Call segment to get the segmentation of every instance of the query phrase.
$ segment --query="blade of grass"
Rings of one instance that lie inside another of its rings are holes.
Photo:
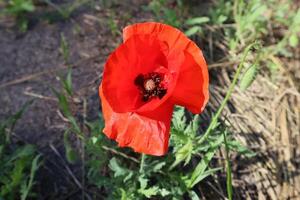
[[[253,43],[247,46],[244,51],[243,55],[242,60],[239,65],[232,82],[225,97],[215,115],[214,115],[210,124],[203,136],[198,140],[198,145],[202,144],[207,138],[209,136],[216,125],[218,121],[218,119],[220,115],[228,101],[236,85],[242,69],[246,60],[248,54],[252,48],[256,45],[257,45],[257,42],[253,42]]]
[[[224,142],[225,146],[225,156],[226,162],[225,160],[226,164],[226,183],[228,199],[231,200],[232,200],[233,193],[232,184],[232,175],[231,166],[229,158],[229,147],[227,143],[226,136],[227,138],[227,132],[225,131],[223,131]]]

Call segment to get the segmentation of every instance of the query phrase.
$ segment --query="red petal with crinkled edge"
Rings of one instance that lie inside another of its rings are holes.
[[[180,102],[181,105],[185,106],[193,112],[200,110],[201,111],[203,110],[208,100],[209,96],[208,83],[209,85],[209,78],[207,66],[204,58],[202,52],[194,42],[189,39],[179,30],[171,26],[159,23],[153,22],[147,22],[143,23],[139,23],[125,27],[123,30],[123,38],[124,42],[125,42],[132,37],[138,35],[144,35],[150,34],[157,37],[160,41],[168,43],[169,48],[169,52],[167,56],[168,62],[173,61],[177,59],[178,52],[182,51],[186,51],[192,56],[194,60],[198,65],[201,70],[201,76],[198,76],[202,82],[202,91],[200,91],[203,95],[204,98],[200,98],[204,101],[197,106],[201,109],[196,109],[191,106],[189,101]],[[189,84],[190,80],[186,80],[180,79],[185,84]],[[178,91],[183,94],[185,91]]]
[[[134,113],[130,112],[124,113],[117,113],[113,111],[103,94],[102,85],[100,85],[99,89],[100,99],[101,97],[102,110],[105,122],[105,127],[103,131],[108,137],[117,141],[120,147],[124,147],[124,146],[133,148],[136,152],[159,156],[166,154],[168,150],[168,146],[170,127],[171,119],[173,110],[173,106],[169,101],[165,102],[163,106],[161,106],[157,109],[147,113]]]
[[[154,71],[162,67],[169,67],[164,52],[167,51],[165,43],[160,42],[157,38],[150,35],[139,36],[133,37],[121,45],[109,56],[104,69],[102,85],[103,83],[103,91],[106,98],[113,110],[120,113],[136,111],[140,107],[146,103],[142,101],[140,91],[134,83],[136,77],[140,74],[146,74]]]
[[[203,93],[203,86],[202,73],[201,69],[197,63],[196,63],[191,54],[186,51],[185,52],[185,60],[180,69],[179,75],[176,86],[174,92],[173,92],[170,100],[174,102],[176,104],[184,106],[192,112],[195,113],[200,113],[204,103],[205,103],[205,97]]]

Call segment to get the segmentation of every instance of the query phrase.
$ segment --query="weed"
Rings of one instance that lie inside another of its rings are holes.
[[[153,12],[155,16],[157,21],[161,21],[167,24],[169,24],[176,27],[180,27],[181,22],[179,16],[178,18],[178,13],[182,14],[182,5],[181,1],[160,0],[159,0],[152,0],[147,7],[144,8],[147,10],[149,10]]]
[[[34,146],[28,144],[22,145],[18,144],[12,145],[10,141],[10,137],[11,132],[17,121],[22,115],[30,103],[28,103],[23,106],[21,110],[0,124],[0,185],[0,199],[19,199],[24,200],[28,198],[33,196],[34,194],[31,190],[34,183],[35,175],[41,163],[40,155],[37,155]]]
[[[0,12],[0,15],[11,15],[16,17],[18,27],[19,27],[22,32],[24,32],[27,30],[28,26],[28,20],[26,16],[26,14],[34,11],[35,9],[35,7],[32,0],[9,0],[6,5],[3,11]]]
[[[300,9],[289,12],[288,10],[293,8],[292,2],[290,1],[276,3],[272,0],[265,1],[261,0],[256,0],[248,2],[241,0],[229,0],[231,1],[218,0],[214,8],[210,10],[208,16],[198,16],[188,19],[185,24],[189,29],[185,32],[189,36],[196,35],[204,39],[209,34],[213,34],[213,44],[223,44],[222,49],[226,54],[224,58],[236,63],[242,56],[242,49],[254,41],[265,41],[261,43],[260,56],[255,61],[253,56],[248,59],[246,63],[249,67],[241,78],[240,82],[242,90],[246,90],[256,78],[260,68],[266,66],[270,71],[273,77],[277,69],[281,67],[276,61],[276,56],[283,55],[289,57],[288,47],[297,47],[299,42],[298,35],[300,31]],[[283,37],[275,38],[274,33],[278,27],[286,27]],[[217,49],[221,45],[216,45]],[[255,65],[250,65],[250,63],[255,63]]]

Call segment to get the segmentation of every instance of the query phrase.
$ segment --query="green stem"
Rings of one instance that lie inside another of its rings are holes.
[[[254,45],[256,45],[256,42],[254,42],[246,47],[243,54],[242,60],[239,65],[235,75],[231,84],[226,95],[219,108],[217,112],[212,119],[212,120],[209,126],[203,136],[198,140],[198,144],[202,144],[207,138],[211,133],[218,121],[218,119],[220,115],[228,101],[234,89],[235,85],[236,85],[242,69],[244,65],[244,63],[249,52]]]
[[[141,159],[139,173],[143,173],[144,169],[145,157],[147,156],[144,154],[142,154]]]
[[[227,138],[226,140],[227,135],[225,131],[223,132],[225,147],[225,151],[226,167],[226,183],[228,199],[231,200],[232,200],[233,196],[232,179],[232,175],[231,166],[229,158],[229,148],[227,142]]]

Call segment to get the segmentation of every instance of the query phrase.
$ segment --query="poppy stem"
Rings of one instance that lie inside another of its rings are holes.
[[[145,159],[146,155],[142,153],[141,159],[139,172],[140,174],[143,173],[144,169],[144,167]]]
[[[248,54],[252,48],[256,45],[257,45],[257,42],[253,42],[245,48],[243,55],[242,60],[238,66],[238,68],[235,74],[232,82],[230,86],[229,87],[228,91],[218,110],[217,109],[217,113],[213,116],[212,120],[203,136],[198,140],[198,145],[203,143],[208,137],[211,133],[213,129],[217,126],[218,119],[220,115],[228,101],[234,89],[235,85],[236,85],[242,69],[246,60]]]

